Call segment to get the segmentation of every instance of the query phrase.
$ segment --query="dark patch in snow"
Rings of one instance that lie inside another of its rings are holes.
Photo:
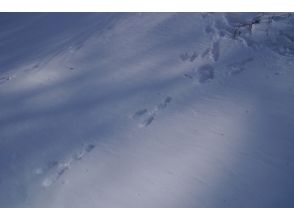
[[[192,75],[188,74],[184,74],[184,77],[191,79],[193,79]]]
[[[142,125],[144,126],[142,127],[145,127],[149,125],[153,122],[154,118],[154,116],[151,116],[149,117],[144,121]]]
[[[183,53],[185,54],[181,54],[180,57],[182,61],[186,61],[190,58],[189,57],[188,53]]]
[[[62,166],[58,172],[57,171],[57,175],[56,179],[59,179],[68,169],[69,171],[69,166],[63,166],[63,168]]]
[[[147,109],[145,108],[146,109],[137,110],[139,111],[135,112],[133,116],[131,117],[134,119],[135,119],[147,113]]]
[[[10,76],[3,76],[1,77],[0,78],[0,85],[10,80],[11,80],[12,77]]]
[[[193,53],[190,58],[190,62],[193,62],[197,57],[198,56],[196,52],[193,52]]]
[[[205,28],[205,33],[208,34],[214,33],[214,29],[209,25],[208,24]]]
[[[185,61],[189,61],[192,62],[197,58],[198,54],[195,52],[193,52],[190,56],[189,53],[186,52],[186,53],[180,55],[181,60],[185,62]]]
[[[172,101],[172,97],[168,96],[165,100],[164,102],[166,103],[170,103]]]
[[[172,98],[168,96],[164,101],[164,102],[159,104],[158,106],[158,110],[160,110],[166,108],[168,104],[172,101]]]
[[[91,152],[96,146],[93,144],[88,144],[90,145],[87,145],[86,149],[85,147],[86,152]]]
[[[217,62],[219,60],[220,52],[220,41],[218,41],[214,43],[211,50],[211,54],[214,61]]]
[[[209,64],[205,64],[207,65],[204,65],[200,67],[199,67],[198,71],[199,77],[199,82],[201,83],[205,83],[213,79],[214,79],[214,68]]]
[[[210,48],[208,48],[202,53],[201,57],[203,58],[207,56],[209,54]]]

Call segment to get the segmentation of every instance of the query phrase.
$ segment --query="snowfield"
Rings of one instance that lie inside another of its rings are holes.
[[[0,207],[294,207],[294,37],[294,14],[283,13],[51,13],[0,13]]]

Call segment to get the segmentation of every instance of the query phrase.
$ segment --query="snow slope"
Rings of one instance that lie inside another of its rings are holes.
[[[294,101],[294,33],[294,14],[232,13],[32,13],[0,13],[0,207],[294,207],[294,146]]]

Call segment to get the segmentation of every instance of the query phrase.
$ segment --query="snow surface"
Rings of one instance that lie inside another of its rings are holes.
[[[0,207],[294,207],[294,73],[294,19],[293,14],[234,13],[15,13],[0,13]]]

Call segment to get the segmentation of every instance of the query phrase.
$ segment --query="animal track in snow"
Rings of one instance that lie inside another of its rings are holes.
[[[153,115],[149,116],[145,121],[144,119],[143,123],[138,126],[142,127],[145,127],[151,124],[155,117],[155,115]]]
[[[65,65],[66,68],[72,71],[75,70],[75,67],[71,66]]]
[[[193,62],[197,57],[198,56],[196,52],[192,52],[194,53],[190,56],[190,62]]]
[[[199,84],[200,83],[205,83],[211,81],[213,78],[214,80],[214,69],[211,64],[206,64],[204,65],[199,67],[197,71],[198,77]]]
[[[68,160],[64,162],[54,161],[50,161],[42,168],[37,168],[34,173],[37,175],[46,175],[46,176],[42,182],[42,186],[46,188],[57,182],[59,178],[65,174],[71,167],[71,166],[74,162],[82,160],[86,154],[91,152],[91,151],[97,146],[93,144],[89,144],[86,146],[80,151],[72,155]]]
[[[198,56],[199,55],[195,52],[193,52],[190,56],[187,52],[185,53],[180,55],[180,57],[183,62],[188,61],[193,62]]]
[[[54,171],[48,176],[43,180],[42,185],[44,187],[48,187],[55,183],[66,171],[70,169],[70,166],[72,162],[72,160],[70,160],[64,163],[58,163],[58,165]]]
[[[161,110],[165,109],[172,100],[172,97],[168,96],[167,96],[164,101],[160,103],[153,108],[153,110],[149,111],[145,108],[137,111],[133,114],[132,119],[138,120],[142,122],[139,123],[139,127],[146,127],[150,125],[154,120],[156,116]]]
[[[209,56],[210,48],[207,48],[201,55],[202,58],[205,58],[208,54]]]
[[[138,110],[137,113],[136,111],[132,117],[134,119],[138,118],[143,115],[147,113],[148,112],[146,108],[144,109]]]
[[[195,73],[189,74],[184,74],[184,77],[194,81],[194,79],[200,83],[200,84],[209,82],[209,81],[213,80],[215,76],[214,71],[214,69],[212,65],[210,64],[204,64],[197,69]]]
[[[85,151],[89,153],[90,152],[95,148],[95,145],[91,144],[90,144],[86,146]]]
[[[212,59],[213,57],[214,62],[217,62],[219,58],[220,54],[220,42],[219,40],[215,42],[214,42],[212,47],[210,51],[211,53]]]
[[[13,78],[14,77],[7,75],[9,76],[1,76],[0,79],[0,85],[5,83]]]
[[[184,74],[184,77],[191,79],[193,79],[193,76],[190,74]]]
[[[167,98],[163,101],[165,102],[159,103],[161,104],[157,105],[157,109],[160,110],[166,108],[168,104],[172,101],[172,98],[168,96],[169,97],[165,97]]]
[[[186,61],[190,58],[189,57],[188,53],[183,53],[185,54],[181,54],[180,57],[182,61]]]

